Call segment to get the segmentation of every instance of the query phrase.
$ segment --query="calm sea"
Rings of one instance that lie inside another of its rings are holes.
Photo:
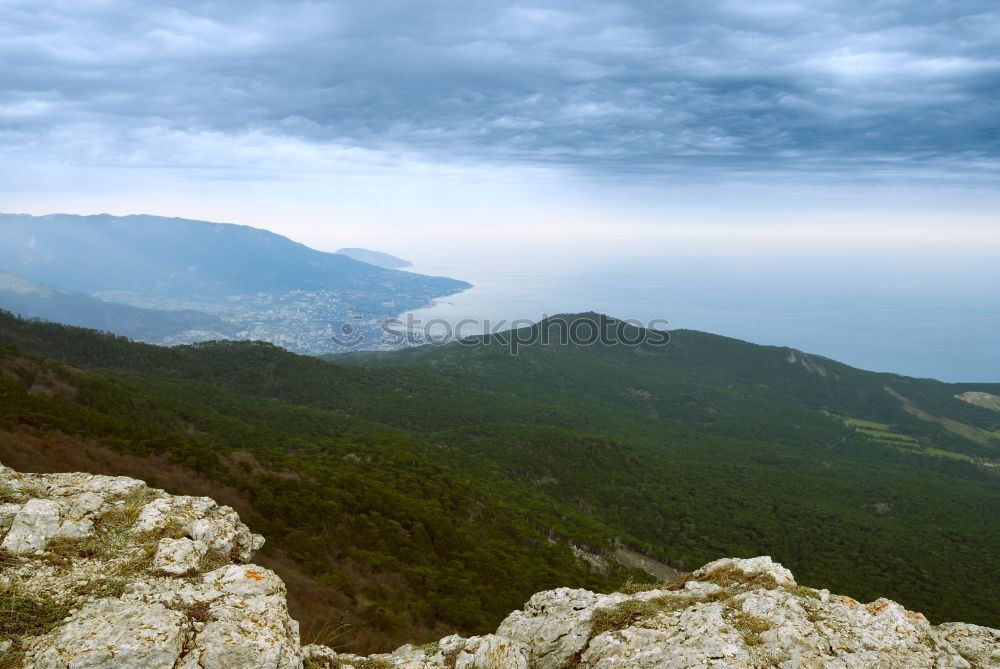
[[[621,318],[670,320],[670,327],[696,329],[764,344],[788,346],[835,359],[861,368],[952,381],[1000,382],[1000,263],[992,252],[953,248],[830,247],[778,239],[692,238],[547,239],[526,245],[489,239],[458,241],[447,249],[417,243],[399,252],[414,261],[413,271],[461,278],[476,286],[411,315],[422,320],[441,319],[453,325],[465,319],[489,322],[489,327],[516,319],[536,321],[546,315],[594,310]],[[472,334],[478,328],[466,325],[463,334]]]

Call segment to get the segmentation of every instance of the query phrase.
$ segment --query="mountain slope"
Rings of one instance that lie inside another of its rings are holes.
[[[1000,437],[990,435],[1000,428],[1000,415],[956,396],[970,390],[998,392],[1000,384],[955,384],[859,370],[835,361],[783,347],[762,346],[712,334],[683,330],[672,331],[669,346],[594,345],[590,346],[522,345],[516,355],[510,355],[510,340],[541,341],[533,331],[575,321],[618,323],[596,313],[556,317],[537,326],[506,334],[471,338],[463,344],[419,347],[387,354],[362,354],[337,359],[341,362],[419,372],[432,368],[434,374],[463,387],[492,385],[495,391],[521,397],[554,394],[592,410],[601,407],[653,419],[651,425],[693,425],[710,433],[745,437],[749,431],[778,440],[789,440],[789,427],[799,416],[828,425],[840,417],[883,421],[939,447],[952,448],[971,457],[997,458]]]
[[[870,373],[787,349],[763,347],[702,333],[675,331],[669,346],[536,346],[512,356],[503,342],[487,340],[322,361],[251,343],[206,344],[169,349],[140,345],[79,329],[0,318],[0,343],[87,368],[64,385],[96,384],[100,387],[70,396],[59,383],[25,379],[10,387],[4,405],[7,434],[42,429],[92,439],[142,460],[157,457],[196,468],[199,475],[247,494],[251,528],[297,547],[294,568],[358,599],[349,609],[374,621],[381,602],[397,601],[429,632],[444,621],[454,629],[488,630],[505,603],[530,593],[526,581],[513,581],[496,601],[476,602],[476,583],[494,583],[502,572],[566,585],[621,576],[584,573],[562,554],[570,541],[607,562],[620,543],[688,570],[719,556],[770,554],[796,569],[805,583],[825,583],[861,599],[888,596],[918,607],[935,620],[960,619],[995,626],[1000,587],[993,575],[1000,566],[1000,479],[996,474],[998,413],[954,398],[966,391],[998,393],[993,384],[955,384]],[[467,552],[460,537],[486,531],[497,550]],[[334,524],[326,508],[350,508],[350,525]],[[386,638],[404,639],[400,622],[382,619]],[[956,425],[983,437],[980,441],[955,432]],[[417,520],[431,541],[418,540]],[[448,600],[445,611],[429,602]]]
[[[356,260],[387,269],[400,269],[408,267],[412,265],[410,262],[386,253],[360,248],[342,248],[336,251],[336,253],[348,256]]]
[[[295,290],[350,288],[382,286],[406,295],[415,291],[445,294],[469,287],[467,283],[451,279],[398,272],[369,265],[340,254],[320,252],[265,230],[237,225],[140,215],[120,217],[105,215],[86,216],[54,215],[37,217],[7,214],[0,216],[0,267],[35,281],[90,293],[120,291],[185,298],[213,298],[230,295]]]
[[[61,322],[71,325],[111,332],[142,341],[157,342],[182,336],[191,331],[212,333],[215,338],[223,338],[234,333],[232,325],[213,315],[195,310],[166,310],[146,309],[101,300],[82,293],[35,283],[6,272],[0,272],[0,308],[26,317]]]
[[[433,299],[469,288],[467,282],[376,267],[341,254],[320,252],[265,230],[243,226],[149,216],[81,216],[55,215],[38,217],[0,214],[0,268],[30,281],[61,288],[55,300],[26,303],[23,294],[0,305],[25,314],[42,313],[55,321],[105,328],[113,332],[166,344],[224,338],[268,341],[302,353],[318,354],[349,350],[362,345],[373,349],[389,345],[380,325],[406,311],[428,305]],[[164,331],[162,317],[154,311],[118,311],[120,318],[110,317],[107,301],[136,308],[189,312],[177,318],[176,336],[151,336]],[[194,310],[214,317],[209,327],[186,328]],[[80,293],[102,300],[89,303]],[[64,292],[68,288],[77,295],[71,300]]]
[[[4,318],[4,334],[16,330],[35,343],[62,347],[83,357],[119,351],[122,361],[144,371],[79,369],[0,346],[0,461],[26,471],[61,471],[71,468],[100,473],[129,473],[176,493],[209,495],[239,509],[254,529],[269,537],[262,564],[275,568],[288,582],[292,609],[309,639],[322,640],[338,633],[353,651],[385,650],[406,640],[488,628],[533,590],[565,584],[606,589],[630,575],[624,568],[597,574],[576,560],[566,543],[553,543],[522,505],[504,498],[499,481],[474,485],[456,454],[412,435],[334,410],[320,410],[280,400],[245,395],[228,384],[195,379],[195,370],[223,377],[235,354],[244,368],[276,377],[304,362],[328,372],[329,365],[269,346],[246,343],[168,349],[138,344],[80,329]],[[204,367],[199,354],[218,348],[217,362]],[[308,382],[308,376],[294,375],[298,383]]]

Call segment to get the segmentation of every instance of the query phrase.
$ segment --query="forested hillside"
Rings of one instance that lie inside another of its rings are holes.
[[[1000,556],[1000,413],[954,397],[968,391],[1000,395],[1000,385],[949,384],[863,371],[788,349],[758,346],[702,333],[675,330],[669,346],[528,346],[513,357],[503,341],[491,338],[380,355],[338,356],[327,362],[255,343],[220,343],[164,349],[65,326],[25,321],[0,316],[2,355],[2,462],[16,468],[109,469],[148,478],[174,492],[210,493],[238,507],[247,523],[286,550],[267,556],[292,589],[294,614],[305,618],[307,634],[329,635],[348,611],[344,639],[360,652],[451,631],[485,631],[536,590],[562,585],[609,588],[636,574],[618,568],[596,573],[573,557],[569,542],[608,554],[621,543],[680,568],[691,568],[723,555],[770,554],[796,571],[803,583],[819,583],[866,600],[883,595],[906,602],[937,620],[956,619],[997,626]]]

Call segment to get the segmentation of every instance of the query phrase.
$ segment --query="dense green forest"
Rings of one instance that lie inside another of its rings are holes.
[[[523,347],[514,357],[501,336],[401,351],[320,359],[298,356],[267,344],[221,342],[167,349],[134,343],[117,336],[0,315],[0,462],[23,468],[35,456],[48,468],[94,466],[142,476],[177,493],[213,494],[238,507],[247,522],[270,540],[262,558],[284,576],[308,635],[366,651],[452,630],[468,633],[488,630],[536,590],[562,585],[606,589],[643,575],[613,565],[601,573],[574,558],[570,544],[607,556],[621,544],[684,570],[725,555],[771,555],[791,568],[801,580],[865,599],[888,595],[938,621],[955,619],[998,626],[1000,590],[1000,413],[955,398],[970,389],[1000,395],[1000,384],[954,384],[867,372],[815,356],[691,331],[674,331],[669,346],[539,345]],[[602,319],[592,314],[555,319]]]

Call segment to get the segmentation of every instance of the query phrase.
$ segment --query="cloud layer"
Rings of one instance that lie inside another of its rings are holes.
[[[0,0],[0,158],[8,163],[213,169],[236,178],[330,161],[349,166],[488,164],[574,170],[604,178],[799,174],[850,181],[924,177],[961,182],[995,177],[1000,160],[1000,10],[994,0],[605,1],[543,0],[532,2],[405,0],[269,1]]]

